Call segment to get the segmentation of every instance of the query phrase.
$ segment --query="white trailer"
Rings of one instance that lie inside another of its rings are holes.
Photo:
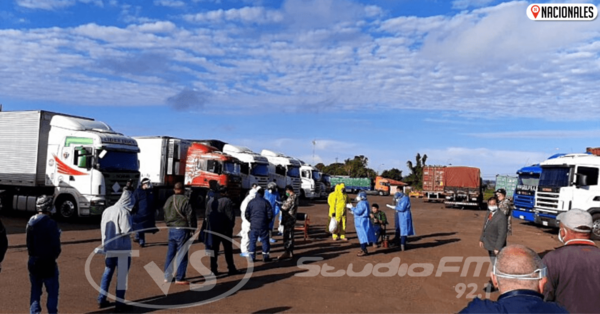
[[[173,186],[178,182],[184,182],[188,149],[192,142],[189,140],[165,136],[145,136],[143,137],[134,137],[138,144],[140,149],[139,157],[140,165],[140,178],[147,178],[151,181],[155,195],[155,200],[159,205],[164,203],[173,193]]]
[[[260,154],[269,160],[269,182],[276,182],[280,189],[284,189],[286,185],[291,185],[294,189],[294,191],[300,195],[301,191],[300,166],[301,166],[300,162],[292,157],[286,156],[283,154],[263,149]]]
[[[54,195],[54,203],[58,214],[64,218],[72,218],[78,216],[101,215],[105,208],[117,202],[127,182],[132,180],[135,185],[139,179],[138,162],[137,154],[139,150],[135,140],[116,132],[105,123],[88,118],[78,117],[40,110],[41,111],[0,111],[0,203],[3,210],[34,211],[37,198],[41,195]]]
[[[242,190],[246,191],[250,190],[253,184],[256,184],[264,189],[266,189],[269,179],[269,163],[268,159],[252,151],[249,148],[228,144],[223,145],[223,152],[232,156],[240,160],[241,164]]]
[[[566,154],[540,163],[542,170],[537,190],[534,209],[535,213],[534,219],[537,224],[547,226],[558,227],[560,222],[556,219],[557,215],[574,208],[585,210],[592,215],[594,223],[594,229],[592,233],[592,238],[600,241],[600,187],[599,183],[600,165],[600,156],[588,154]]]

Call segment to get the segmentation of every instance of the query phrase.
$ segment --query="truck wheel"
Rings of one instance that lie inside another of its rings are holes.
[[[77,207],[76,203],[72,197],[67,197],[60,198],[58,202],[57,200],[56,206],[56,210],[58,214],[61,218],[66,219],[66,220],[71,219],[77,216]]]
[[[591,239],[596,241],[600,240],[600,213],[597,213],[593,215],[593,227],[591,235]]]
[[[380,191],[378,192],[379,196],[384,196],[384,192],[382,191]]]

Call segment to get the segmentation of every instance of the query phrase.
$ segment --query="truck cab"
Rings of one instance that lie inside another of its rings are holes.
[[[223,152],[239,159],[241,163],[242,190],[246,191],[250,190],[253,184],[256,184],[264,189],[266,189],[269,179],[269,164],[268,159],[252,151],[248,148],[229,144],[225,144],[223,148]]]
[[[517,171],[518,179],[514,194],[514,204],[515,208],[513,211],[513,217],[519,219],[531,222],[535,222],[535,215],[534,211],[535,201],[535,196],[542,170],[538,163],[530,166],[524,167]]]
[[[268,150],[262,150],[260,154],[268,159],[269,163],[269,182],[276,182],[279,189],[284,189],[286,185],[291,185],[296,193],[300,196],[301,190],[300,166],[301,166],[299,161],[291,157],[275,152]]]
[[[188,149],[184,183],[192,189],[192,194],[197,191],[200,195],[204,196],[210,187],[208,183],[212,180],[218,181],[219,185],[227,187],[229,196],[234,202],[238,202],[241,198],[242,181],[241,176],[241,162],[236,158],[220,151],[214,147],[199,143],[193,142]]]
[[[576,208],[588,211],[593,216],[594,228],[591,239],[600,240],[600,187],[599,183],[600,163],[600,156],[588,154],[569,154],[552,159],[546,160],[540,164],[542,171],[536,195],[535,206],[535,222],[544,226],[559,227],[559,222],[555,216],[571,209]]]
[[[391,188],[390,180],[386,178],[380,176],[376,176],[375,183],[373,188],[373,192],[381,196],[386,196],[390,195],[390,186]]]
[[[321,197],[321,174],[318,169],[301,161],[302,166],[300,167],[301,181],[302,179],[300,196],[304,198],[313,199]]]

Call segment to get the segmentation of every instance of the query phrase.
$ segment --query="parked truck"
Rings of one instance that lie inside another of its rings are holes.
[[[459,166],[448,166],[445,171],[445,178],[444,191],[445,201],[444,203],[446,207],[475,207],[480,208],[483,202],[483,196],[480,172],[480,168]]]
[[[93,119],[40,110],[38,111],[0,111],[0,191],[0,203],[3,210],[36,211],[35,203],[40,195],[54,195],[54,204],[58,215],[64,218],[73,218],[79,216],[100,216],[105,208],[116,203],[129,180],[135,184],[139,181],[138,146],[134,139],[116,132],[107,124]]]
[[[558,214],[562,213],[574,208],[588,211],[593,216],[593,225],[592,238],[600,241],[600,187],[599,183],[600,163],[600,156],[593,155],[589,154],[569,154],[544,161],[540,164],[542,171],[536,195],[535,208],[535,223],[546,226],[559,227],[559,222],[556,218]]]
[[[428,202],[445,202],[444,192],[445,172],[446,166],[423,166],[423,197],[426,197]]]
[[[135,138],[140,148],[139,158],[140,164],[140,172],[141,178],[147,178],[151,181],[155,198],[156,205],[160,208],[173,193],[173,186],[178,182],[184,182],[188,149],[193,142],[183,139],[165,136],[145,136]]]
[[[269,182],[276,182],[279,189],[283,190],[286,185],[291,185],[296,193],[300,196],[302,182],[300,176],[300,167],[301,165],[299,161],[293,158],[280,153],[264,149],[263,149],[260,154],[269,160]]]
[[[501,188],[505,189],[507,193],[506,196],[508,198],[513,199],[518,180],[518,176],[500,175],[496,175],[495,186],[496,190]]]
[[[269,163],[268,159],[252,151],[248,148],[229,144],[225,144],[223,147],[223,152],[239,159],[241,163],[241,173],[243,194],[251,189],[252,185],[256,184],[264,189],[266,189],[269,179]]]
[[[321,174],[318,169],[310,165],[300,161],[301,165],[300,169],[301,181],[302,179],[300,196],[303,198],[314,199],[321,197],[322,182],[321,181]]]
[[[517,185],[515,189],[513,201],[515,209],[513,211],[513,217],[519,219],[531,222],[535,220],[534,213],[535,197],[542,169],[538,163],[534,165],[528,166],[522,168],[517,171],[518,177]]]
[[[337,177],[331,177],[331,185],[334,186],[341,183],[345,184],[345,189],[351,193],[357,193],[360,191],[364,191],[368,194],[385,196],[390,195],[390,181],[394,181],[380,176],[377,176],[374,182],[369,178],[353,178],[341,176]]]
[[[241,204],[242,192],[241,163],[240,160],[221,151],[214,147],[196,142],[192,140],[192,142],[188,149],[185,170],[185,175],[184,182],[185,186],[191,190],[190,197],[194,204],[201,202],[200,207],[202,207],[207,192],[210,187],[209,182],[213,179],[222,186],[226,187],[230,198],[237,204]]]

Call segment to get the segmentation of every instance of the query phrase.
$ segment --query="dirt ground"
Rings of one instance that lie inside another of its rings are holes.
[[[485,212],[473,210],[446,209],[440,204],[426,202],[421,199],[412,199],[412,213],[417,236],[411,237],[406,251],[401,252],[396,249],[369,249],[372,254],[366,257],[357,257],[359,244],[355,234],[352,214],[348,217],[348,242],[333,241],[325,231],[328,220],[326,202],[318,201],[302,205],[299,211],[310,215],[310,239],[305,242],[300,233],[296,231],[296,257],[291,260],[263,264],[259,257],[251,272],[234,276],[221,276],[217,278],[215,286],[207,291],[190,291],[190,287],[171,285],[166,295],[145,269],[153,262],[162,270],[166,251],[167,230],[147,236],[148,246],[139,250],[139,257],[132,258],[126,300],[143,303],[146,307],[135,306],[131,312],[275,313],[279,312],[302,313],[348,313],[352,312],[373,313],[446,313],[460,311],[474,296],[482,294],[488,275],[475,276],[475,266],[466,267],[464,262],[469,257],[487,258],[487,252],[479,248],[478,243]],[[75,223],[59,222],[62,229],[62,253],[58,261],[60,272],[60,290],[59,311],[67,313],[93,312],[98,313],[112,313],[112,308],[98,310],[96,300],[98,293],[86,277],[86,260],[91,256],[89,271],[94,284],[98,286],[103,270],[103,256],[91,254],[100,243],[99,220],[88,220]],[[24,234],[27,217],[11,215],[1,217],[9,232],[9,247],[0,275],[0,313],[28,313],[30,285],[26,266],[27,254]],[[507,242],[529,246],[541,255],[559,246],[555,230],[539,228],[516,220],[513,224],[513,234]],[[385,203],[391,203],[391,197],[369,196],[369,202],[380,204],[393,224],[392,210],[385,208]],[[196,268],[188,267],[187,276],[193,283],[202,284],[206,280]],[[235,251],[235,263],[240,270],[247,271],[249,264]],[[278,242],[272,245],[271,254],[276,257],[282,253],[281,237],[275,236]],[[204,244],[199,243],[192,245],[191,254],[204,252]],[[172,307],[208,301],[214,298],[213,302],[179,309]],[[446,256],[446,271],[438,275],[440,260]],[[222,255],[219,261],[220,272],[227,272],[226,264]],[[208,266],[208,258],[198,259],[194,262]],[[116,278],[112,283],[110,292],[114,293]],[[499,294],[493,293],[490,298],[495,300]],[[147,307],[157,305],[167,309]],[[235,232],[239,231],[239,217]],[[466,269],[465,277],[460,275]],[[247,282],[241,281],[248,276]]]

